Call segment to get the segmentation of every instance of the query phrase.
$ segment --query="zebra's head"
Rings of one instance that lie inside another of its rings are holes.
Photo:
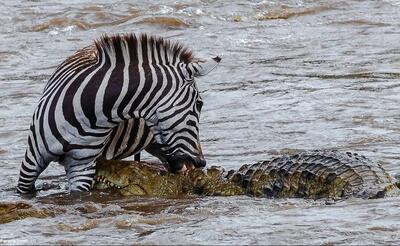
[[[199,91],[195,82],[195,78],[207,74],[216,67],[221,60],[219,56],[209,59],[193,59],[189,62],[179,62],[175,68],[180,81],[177,85],[177,89],[166,103],[159,106],[154,115],[152,131],[154,135],[156,142],[162,146],[162,150],[170,167],[171,171],[176,172],[182,171],[188,168],[197,167],[204,167],[206,164],[203,154],[199,138],[199,122],[200,114],[203,104]]]

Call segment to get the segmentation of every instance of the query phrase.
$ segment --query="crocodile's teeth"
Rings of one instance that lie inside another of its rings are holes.
[[[97,180],[92,180],[91,187],[92,189],[94,187],[97,182],[95,181]]]
[[[119,186],[115,184],[108,180],[107,179],[105,176],[100,175],[96,175],[94,178],[93,182],[92,183],[92,187],[96,182],[106,184],[110,187],[115,187],[119,189],[121,189],[121,186]]]
[[[104,176],[99,176],[99,180],[98,181],[102,183],[105,183],[105,179],[106,180]]]

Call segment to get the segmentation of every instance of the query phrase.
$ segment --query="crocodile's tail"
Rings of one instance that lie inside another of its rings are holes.
[[[227,175],[227,178],[234,182],[239,184],[245,189],[247,194],[255,196],[274,197],[302,197],[315,199],[324,198],[342,198],[351,196],[365,198],[377,198],[396,195],[400,193],[392,179],[389,175],[379,164],[372,161],[361,155],[349,152],[341,153],[334,151],[309,151],[275,158],[269,161],[261,162],[251,165],[244,165],[236,172],[232,172]]]

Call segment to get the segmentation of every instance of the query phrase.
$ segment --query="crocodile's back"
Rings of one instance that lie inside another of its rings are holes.
[[[361,155],[349,152],[343,153],[332,151],[311,151],[290,155],[286,155],[275,158],[269,161],[260,162],[252,165],[244,165],[236,172],[228,174],[227,178],[241,185],[249,195],[271,197],[301,197],[317,199],[320,198],[334,198],[349,197],[376,198],[395,195],[399,195],[399,189],[395,186],[391,177],[378,163],[372,161]]]

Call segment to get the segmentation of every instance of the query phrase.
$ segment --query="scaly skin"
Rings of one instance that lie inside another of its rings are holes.
[[[370,198],[378,198],[386,196],[396,196],[400,194],[400,190],[386,171],[378,164],[360,155],[349,153],[339,153],[335,151],[311,151],[290,155],[286,155],[250,165],[243,165],[238,171],[232,170],[226,173],[221,167],[212,167],[205,170],[197,169],[191,170],[183,174],[171,174],[163,165],[140,162],[116,161],[101,161],[97,164],[96,181],[94,188],[100,189],[115,185],[123,195],[148,196],[162,196],[173,197],[191,194],[197,194],[211,196],[249,195],[259,197],[279,197],[283,198],[298,197],[315,199],[324,198],[330,198],[334,199],[351,197]]]
[[[302,197],[315,199],[324,198],[344,198],[349,197],[372,198],[378,198],[386,196],[398,196],[400,192],[393,180],[385,170],[377,163],[373,162],[365,157],[360,155],[348,152],[344,153],[339,153],[335,151],[312,151],[289,155],[275,158],[269,161],[261,162],[251,165],[244,165],[236,172],[226,177],[232,181],[239,184],[246,189],[246,194],[254,196],[273,197]]]
[[[212,167],[205,170],[197,169],[191,170],[184,174],[176,174],[169,172],[162,164],[153,164],[144,162],[128,161],[103,161],[97,162],[94,189],[101,189],[111,187],[116,187],[123,195],[150,196],[160,196],[175,197],[190,194],[219,195],[239,195],[244,194],[243,189],[236,184],[224,179],[221,171],[216,167]]]

